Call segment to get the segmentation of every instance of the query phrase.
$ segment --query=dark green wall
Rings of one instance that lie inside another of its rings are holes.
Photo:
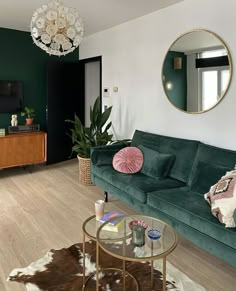
[[[187,59],[183,52],[168,51],[163,68],[163,73],[165,77],[164,84],[165,85],[170,80],[173,84],[173,88],[170,92],[165,89],[166,93],[169,97],[170,100],[174,105],[183,110],[186,110],[187,102],[187,85],[186,64]],[[174,57],[181,57],[182,59],[182,69],[176,70],[174,68]]]
[[[47,83],[47,62],[51,60],[58,61],[77,61],[79,57],[77,48],[74,52],[62,57],[50,56],[34,44],[29,32],[25,32],[8,29],[0,28],[0,38],[1,42],[0,49],[0,80],[16,80],[23,81],[24,87],[24,106],[29,106],[34,107],[36,112],[35,123],[39,123],[42,129],[46,130],[46,105]],[[9,127],[11,119],[11,114],[4,114],[0,113],[0,128]],[[20,112],[17,112],[19,123],[17,124],[25,124],[24,117],[20,117]]]

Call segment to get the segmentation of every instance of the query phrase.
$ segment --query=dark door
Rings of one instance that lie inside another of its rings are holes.
[[[48,83],[47,102],[47,164],[57,163],[71,158],[71,151],[72,147],[71,138],[68,136],[70,124],[64,121],[67,119],[74,119],[74,113],[78,115],[82,122],[84,122],[84,64],[79,62],[73,63],[51,62],[48,65],[48,74],[47,78]]]

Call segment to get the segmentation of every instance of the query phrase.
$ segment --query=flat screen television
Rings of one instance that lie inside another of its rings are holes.
[[[0,113],[14,113],[19,111],[22,109],[23,99],[23,82],[19,81],[12,81],[0,80]]]

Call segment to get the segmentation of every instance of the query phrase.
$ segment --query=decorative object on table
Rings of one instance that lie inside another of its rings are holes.
[[[100,97],[97,97],[93,106],[94,107],[90,107],[90,127],[85,127],[77,115],[75,115],[74,120],[65,120],[72,124],[70,136],[71,136],[73,145],[72,151],[76,153],[79,161],[79,180],[81,184],[87,185],[91,185],[90,170],[90,165],[91,161],[90,156],[90,148],[96,146],[105,145],[112,141],[113,135],[108,132],[111,127],[112,122],[108,122],[111,113],[112,107],[108,107],[104,112],[101,112],[101,102]]]
[[[140,247],[144,245],[145,243],[145,228],[141,225],[133,225],[132,230],[132,244],[138,247]]]
[[[112,219],[112,221],[110,222],[113,226],[114,225],[116,224],[118,220],[116,220],[113,218],[124,216],[124,214],[120,212],[116,211],[111,211],[105,214],[104,215],[104,216],[100,218],[100,222],[104,223],[105,222],[106,222]]]
[[[225,224],[225,228],[231,228],[236,227],[236,223],[234,219],[234,214],[236,210],[236,170],[228,172],[214,185],[210,188],[209,192],[204,195],[205,200],[207,200],[211,207],[211,211],[214,216],[218,218],[221,223]]]
[[[5,128],[0,128],[0,136],[5,136],[6,135],[6,131]]]
[[[99,220],[100,220],[101,216],[102,218],[104,214],[105,203],[104,200],[97,200],[95,203],[95,211],[96,219]]]
[[[141,150],[139,148],[130,146],[131,147],[126,147],[122,149],[114,155],[112,163],[115,170],[122,173],[129,174],[134,174],[140,171],[143,165],[143,154]]]
[[[120,228],[121,230],[121,226],[122,226],[124,221],[122,220],[124,219],[119,219],[121,220],[117,220],[115,224],[110,223],[106,223],[103,228],[103,230],[114,232],[119,232]]]
[[[14,114],[12,115],[11,116],[11,126],[17,126],[18,124],[17,116],[18,115]]]
[[[47,290],[63,290],[63,288],[67,290],[83,290],[83,258],[82,243],[78,243],[66,248],[55,250],[51,250],[43,257],[37,261],[32,263],[27,267],[13,270],[9,276],[8,281],[21,283],[26,286],[27,291],[38,290],[46,291]],[[185,291],[190,290],[207,291],[203,287],[192,280],[174,266],[167,262],[167,276],[166,289],[174,291]],[[150,281],[150,268],[149,263],[126,262],[128,272],[130,270],[140,283],[140,291],[147,291],[151,290]],[[100,281],[101,287],[105,290],[122,290],[122,280],[120,280],[120,274],[111,273],[104,273]],[[86,261],[85,270],[86,278],[94,272],[96,253],[96,242],[90,241],[86,243]],[[110,256],[101,250],[100,262],[102,267],[107,267],[120,268],[120,260]],[[162,290],[162,283],[163,279],[162,272],[162,265],[157,263],[154,268],[154,290]],[[86,291],[94,291],[96,287],[96,280],[94,278],[86,284]],[[128,278],[126,282],[127,290],[134,290],[133,281]],[[12,284],[9,282],[9,288]]]
[[[148,231],[148,237],[152,240],[158,240],[161,236],[161,234],[159,230],[156,230],[152,229]]]
[[[129,226],[132,232],[134,226],[138,225],[141,226],[146,230],[147,226],[148,227],[147,223],[142,220],[132,220],[129,224]]]
[[[47,53],[51,55],[61,56],[73,52],[79,45],[82,39],[84,31],[84,27],[83,22],[76,8],[68,8],[63,5],[62,1],[52,1],[42,6],[36,10],[33,14],[31,22],[31,35],[35,44],[42,49]]]
[[[35,112],[34,108],[30,107],[27,107],[27,105],[21,113],[21,116],[27,116],[26,119],[26,125],[32,125],[34,120]]]
[[[123,223],[123,219],[115,219],[116,217],[118,218],[124,216],[124,214],[120,212],[116,211],[111,211],[107,213],[102,217],[101,217],[99,221],[102,223],[104,223],[108,221],[110,221],[110,222],[104,225],[103,229],[109,231],[118,232]]]

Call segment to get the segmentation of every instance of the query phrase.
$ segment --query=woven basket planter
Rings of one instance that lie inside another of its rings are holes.
[[[78,156],[77,156],[79,164],[79,182],[84,185],[92,185],[91,178],[91,165],[90,167],[91,159],[89,158],[82,158]]]

